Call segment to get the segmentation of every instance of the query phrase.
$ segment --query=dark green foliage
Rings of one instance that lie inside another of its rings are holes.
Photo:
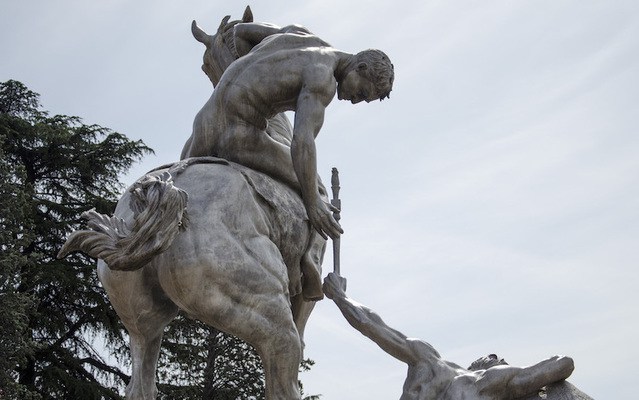
[[[202,323],[180,315],[166,330],[163,345],[163,350],[159,363],[160,379],[162,383],[158,385],[162,400],[204,399],[225,400],[264,399],[265,393],[263,365],[257,353],[253,347],[241,340]],[[307,358],[300,364],[300,371],[308,371],[315,362]],[[304,400],[319,400],[319,395],[304,397]]]
[[[15,182],[24,179],[24,171],[20,168],[12,165],[7,161],[3,149],[4,137],[0,136],[0,300],[0,398],[30,398],[28,391],[15,382],[16,375],[13,369],[15,365],[24,363],[30,355],[31,345],[28,341],[27,333],[28,321],[27,313],[33,304],[32,300],[27,294],[18,292],[20,266],[30,263],[30,257],[24,255],[22,250],[32,239],[31,233],[33,225],[24,212],[28,203],[25,192],[21,190],[14,190]]]
[[[161,382],[158,386],[163,400],[198,399],[233,400],[240,399],[264,399],[264,387],[263,370],[260,358],[251,346],[233,336],[225,334],[207,325],[180,315],[167,329],[159,364],[159,377]]]
[[[315,361],[310,359],[304,359],[301,363],[300,368],[300,372],[310,371],[311,367],[315,364]],[[303,385],[300,379],[299,383],[300,389],[300,390],[302,397],[303,400],[320,400],[321,395],[311,395],[304,397],[304,394]]]
[[[80,254],[73,255],[64,260],[56,260],[56,254],[70,231],[80,227],[80,214],[91,208],[103,213],[111,213],[122,188],[117,177],[150,150],[140,141],[130,141],[125,136],[96,125],[85,125],[79,118],[59,115],[51,117],[39,110],[38,95],[16,81],[0,82],[0,140],[2,156],[2,213],[0,218],[2,238],[0,309],[2,336],[2,387],[8,382],[9,391],[0,398],[26,398],[29,393],[43,399],[120,399],[119,390],[128,377],[115,366],[101,358],[90,339],[98,336],[114,354],[123,354],[125,346],[122,327],[98,282],[94,261]]]
[[[24,85],[21,82],[10,80],[0,84],[0,115],[4,115],[32,121],[44,114],[39,109],[39,95],[31,91]]]

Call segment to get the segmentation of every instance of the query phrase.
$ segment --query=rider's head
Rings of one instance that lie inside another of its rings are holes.
[[[338,98],[342,100],[349,100],[354,104],[363,101],[369,102],[378,99],[382,100],[389,96],[394,79],[394,68],[388,57],[382,52],[378,50],[368,50],[355,54],[349,61],[349,66],[346,70],[346,74],[338,81]]]
[[[394,80],[394,67],[389,58],[385,53],[379,50],[370,49],[357,53],[355,56],[355,60],[358,66],[357,68],[362,70],[363,74],[374,83],[378,97],[381,101],[385,98],[389,97]]]
[[[496,354],[490,354],[480,358],[471,363],[471,364],[468,368],[469,371],[485,370],[494,366],[501,365],[508,365],[503,358],[499,358]]]

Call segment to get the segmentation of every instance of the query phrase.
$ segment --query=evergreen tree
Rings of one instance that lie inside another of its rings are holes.
[[[199,321],[180,316],[170,324],[165,334],[159,365],[160,377],[159,391],[161,400],[180,400],[184,399],[195,400],[264,400],[265,391],[264,371],[260,357],[253,347],[240,339],[222,332]],[[315,362],[307,359],[300,364],[300,372],[308,371]],[[304,397],[304,400],[319,400],[319,395]],[[300,380],[300,388],[303,394],[303,387]]]
[[[0,294],[0,398],[19,398],[24,399],[33,398],[33,394],[16,383],[14,366],[24,362],[29,354],[30,345],[27,341],[27,311],[32,305],[31,297],[18,291],[20,270],[19,266],[27,264],[31,260],[22,253],[22,249],[32,240],[31,232],[33,228],[33,224],[24,212],[28,203],[25,192],[15,188],[16,182],[24,180],[24,170],[7,162],[3,149],[4,137],[0,135]]]
[[[81,254],[75,254],[64,260],[57,260],[56,255],[70,231],[81,226],[80,213],[92,208],[104,213],[112,213],[122,188],[117,176],[126,171],[133,163],[151,150],[140,141],[130,141],[125,136],[97,125],[86,125],[77,117],[58,115],[52,117],[39,109],[38,95],[19,82],[11,80],[0,84],[0,122],[2,213],[0,217],[2,242],[0,301],[2,365],[1,375],[4,398],[24,398],[28,395],[43,399],[120,399],[120,389],[128,378],[117,366],[101,357],[91,339],[98,338],[117,356],[125,351],[122,326],[99,285],[94,261]]]
[[[233,336],[224,333],[199,321],[180,316],[170,324],[166,332],[159,364],[160,383],[158,386],[163,400],[198,399],[234,400],[239,399],[263,399],[265,391],[263,366],[260,359],[253,347]]]

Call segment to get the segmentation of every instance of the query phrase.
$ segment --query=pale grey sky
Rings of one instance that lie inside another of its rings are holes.
[[[393,328],[430,342],[446,358],[464,365],[492,351],[515,365],[529,365],[554,354],[572,355],[577,365],[571,381],[595,398],[633,399],[639,325],[639,133],[639,3],[628,1],[319,1],[278,0],[251,3],[256,20],[280,24],[301,23],[342,51],[381,48],[396,65],[396,86],[388,101],[355,105],[335,100],[329,107],[324,127],[318,139],[319,170],[326,181],[334,165],[341,171],[343,208],[342,273],[349,281],[348,295],[376,310]],[[224,14],[239,18],[246,4],[205,1],[0,1],[0,81],[16,78],[41,95],[42,105],[51,112],[78,116],[143,141],[156,150],[126,177],[127,184],[152,167],[177,159],[194,117],[211,93],[210,83],[200,69],[203,46],[192,38],[189,24],[194,18],[206,31],[214,31]],[[321,393],[324,399],[399,399],[406,369],[349,326],[331,301],[320,302],[307,328],[306,355],[318,363],[302,377],[308,394]],[[332,259],[328,253],[324,268],[331,271]]]

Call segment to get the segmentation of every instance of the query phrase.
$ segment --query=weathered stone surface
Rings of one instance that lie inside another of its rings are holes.
[[[540,394],[532,395],[519,399],[520,400],[536,400],[540,399],[551,400],[595,400],[581,391],[569,382],[565,381],[554,383],[546,386],[544,391],[540,392]]]
[[[190,315],[252,344],[261,356],[264,365],[267,399],[300,400],[297,372],[302,355],[303,330],[314,300],[323,297],[319,267],[327,237],[338,238],[343,231],[334,216],[317,174],[315,140],[323,124],[326,107],[334,97],[356,103],[389,97],[394,77],[393,67],[386,55],[377,49],[351,54],[336,49],[298,24],[281,28],[267,23],[255,23],[248,8],[240,22],[224,18],[215,35],[210,36],[193,24],[191,33],[207,47],[204,70],[217,88],[194,120],[192,135],[184,147],[181,162],[144,176],[119,200],[114,217],[88,212],[89,229],[73,234],[60,255],[80,250],[98,258],[98,276],[131,337],[132,376],[125,393],[128,400],[147,400],[156,398],[155,374],[163,330],[181,308]],[[293,128],[282,113],[296,111]],[[199,162],[214,157],[216,162]]]

